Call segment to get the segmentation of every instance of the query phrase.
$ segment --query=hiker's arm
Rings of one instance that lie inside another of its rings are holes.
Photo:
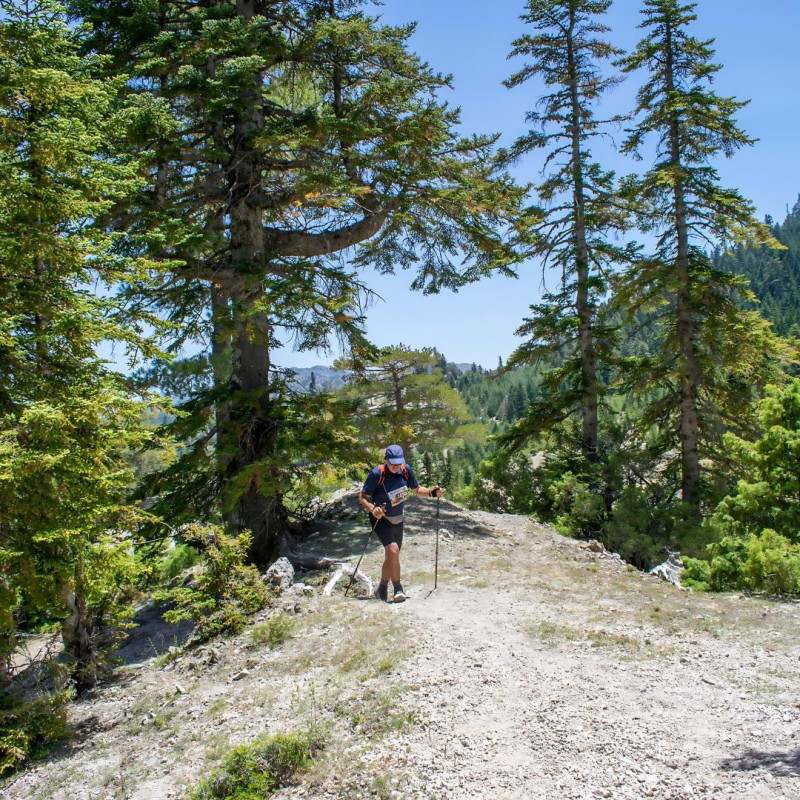
[[[444,491],[441,486],[437,486],[430,488],[419,486],[413,489],[416,496],[421,497],[439,497],[443,496]]]
[[[383,507],[373,504],[371,500],[371,495],[367,495],[363,491],[359,493],[359,504],[371,515],[379,519],[386,515]]]

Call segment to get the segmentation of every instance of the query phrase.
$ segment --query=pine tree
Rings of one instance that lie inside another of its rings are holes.
[[[97,355],[98,348],[116,340],[147,347],[108,293],[133,265],[110,254],[112,239],[92,226],[93,221],[138,188],[135,165],[109,147],[116,137],[113,103],[120,86],[99,78],[99,60],[79,57],[76,32],[69,27],[59,6],[46,0],[22,3],[3,1],[0,37],[0,310],[0,561],[4,566],[0,619],[0,664],[7,665],[15,643],[14,612],[21,606],[62,622],[64,646],[72,677],[79,692],[96,682],[102,627],[119,622],[127,609],[125,592],[135,583],[136,571],[128,525],[136,511],[123,503],[132,479],[125,461],[125,448],[138,448],[148,437],[142,423],[144,409],[120,375]]]
[[[516,332],[529,339],[512,354],[506,368],[543,361],[559,364],[545,379],[540,401],[532,405],[526,419],[510,433],[506,440],[515,447],[554,423],[576,413],[582,418],[582,450],[588,458],[596,457],[598,442],[598,402],[603,390],[598,380],[598,360],[609,359],[612,333],[600,318],[600,300],[606,291],[605,273],[609,265],[626,257],[626,253],[610,243],[608,235],[625,227],[625,216],[614,196],[614,176],[592,160],[590,147],[596,138],[607,133],[609,122],[596,119],[593,108],[606,91],[619,79],[601,74],[604,63],[621,52],[600,37],[609,30],[599,20],[611,4],[610,0],[528,0],[522,20],[535,31],[515,40],[510,56],[525,56],[530,60],[504,83],[510,89],[536,78],[543,80],[549,92],[537,101],[542,110],[529,112],[526,119],[536,126],[515,142],[506,157],[513,160],[541,148],[546,148],[547,179],[535,188],[545,204],[535,229],[538,239],[535,252],[562,272],[560,290],[545,294],[545,302],[531,307],[534,313]]]
[[[208,390],[191,399],[182,426],[189,442],[182,479],[175,470],[168,477],[174,517],[214,511],[196,506],[198,496],[222,507],[230,524],[254,531],[254,560],[270,560],[286,528],[282,498],[295,486],[292,465],[311,459],[297,444],[295,433],[313,422],[312,412],[332,416],[322,407],[297,410],[298,399],[273,360],[275,347],[290,340],[302,349],[325,346],[332,335],[343,338],[359,357],[369,351],[362,332],[362,305],[370,291],[357,270],[368,265],[389,273],[399,266],[417,269],[412,286],[428,293],[459,285],[496,269],[509,272],[517,257],[504,231],[520,205],[521,193],[492,164],[493,137],[460,138],[455,132],[459,115],[435,98],[447,81],[406,50],[413,27],[383,27],[360,11],[363,2],[323,0],[245,1],[190,4],[169,0],[154,5],[133,0],[73,0],[72,7],[96,26],[95,47],[113,53],[117,68],[131,72],[130,90],[138,104],[131,147],[150,155],[147,191],[138,207],[128,207],[112,222],[137,235],[140,246],[163,266],[163,286],[140,300],[177,323],[182,337],[204,341],[208,350],[200,360]],[[327,458],[345,464],[354,448],[346,430],[336,432],[328,424]]]
[[[704,247],[709,243],[747,237],[766,240],[770,234],[753,216],[753,207],[735,190],[722,188],[711,160],[720,154],[728,157],[753,141],[737,125],[733,116],[745,103],[717,95],[708,86],[720,67],[712,62],[711,41],[698,41],[687,30],[696,17],[693,3],[683,4],[673,0],[644,0],[642,28],[649,33],[620,63],[626,73],[644,69],[647,77],[637,96],[636,118],[622,149],[637,156],[646,140],[655,139],[655,163],[641,178],[629,179],[629,195],[637,200],[642,227],[657,237],[654,257],[638,265],[629,275],[619,298],[634,310],[650,305],[664,325],[659,355],[639,362],[635,385],[659,398],[650,404],[644,423],[656,422],[665,437],[666,450],[677,441],[680,450],[683,500],[699,512],[701,497],[701,467],[703,456],[720,457],[720,434],[728,424],[741,428],[747,420],[746,411],[753,387],[762,382],[769,367],[764,358],[775,357],[780,348],[768,326],[756,313],[743,311],[740,303],[749,296],[744,281],[713,268]]]
[[[407,457],[414,450],[439,451],[458,438],[458,427],[470,419],[466,406],[458,391],[451,388],[444,379],[435,354],[430,350],[416,350],[401,345],[379,351],[373,359],[354,370],[357,365],[351,360],[338,360],[334,367],[350,371],[348,392],[358,399],[360,406],[360,439],[378,450],[392,443],[400,443]]]

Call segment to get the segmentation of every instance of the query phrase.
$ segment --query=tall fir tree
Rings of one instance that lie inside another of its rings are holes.
[[[745,281],[714,268],[704,247],[733,239],[769,240],[769,231],[754,218],[752,206],[735,190],[721,187],[711,160],[721,155],[728,157],[754,141],[738,127],[734,115],[746,103],[714,93],[709,87],[720,66],[713,63],[712,41],[700,41],[689,34],[696,4],[667,0],[644,0],[642,27],[648,34],[620,64],[627,74],[643,69],[647,78],[637,94],[636,118],[622,149],[638,157],[645,142],[654,142],[655,162],[642,177],[628,180],[628,195],[636,200],[642,228],[655,236],[655,254],[632,269],[621,289],[620,300],[631,310],[648,307],[662,324],[661,346],[657,357],[638,360],[633,383],[651,398],[644,424],[656,423],[664,436],[665,451],[676,445],[680,451],[682,499],[699,514],[702,494],[701,477],[704,457],[719,465],[723,456],[720,436],[728,425],[743,431],[749,419],[747,411],[754,387],[777,375],[774,362],[782,348],[763,319],[741,307],[749,295]]]
[[[134,265],[111,255],[112,236],[100,233],[91,223],[138,187],[135,164],[109,146],[116,139],[113,106],[120,85],[101,79],[98,58],[80,58],[76,31],[67,24],[60,6],[47,0],[23,3],[2,1],[0,25],[0,420],[0,560],[4,571],[0,598],[0,670],[7,666],[16,643],[16,622],[21,608],[62,622],[64,648],[71,675],[79,692],[96,683],[102,627],[119,622],[137,573],[126,523],[137,512],[124,503],[132,478],[125,461],[125,449],[138,447],[149,437],[142,424],[144,409],[124,379],[97,354],[99,348],[124,341],[154,354],[109,295],[111,289]]]
[[[562,275],[559,290],[545,294],[544,302],[531,307],[533,313],[516,332],[527,339],[508,360],[507,369],[525,363],[556,362],[558,366],[549,372],[542,383],[540,400],[532,404],[526,417],[503,438],[515,448],[558,421],[575,414],[582,419],[581,448],[586,458],[595,459],[598,446],[598,408],[603,389],[598,377],[598,361],[610,360],[614,332],[602,321],[601,302],[607,290],[607,269],[630,255],[611,242],[611,234],[625,228],[626,218],[615,198],[614,176],[592,159],[591,146],[597,138],[608,134],[610,121],[596,118],[594,108],[607,90],[619,82],[616,77],[604,73],[610,59],[622,53],[601,37],[610,30],[600,21],[611,4],[610,0],[528,0],[522,20],[534,30],[515,40],[509,57],[525,56],[529,61],[504,83],[511,89],[534,79],[543,80],[548,92],[538,100],[539,110],[529,112],[526,120],[536,126],[516,141],[506,156],[514,160],[544,147],[546,179],[535,188],[545,205],[535,229],[537,236],[535,253],[543,258],[545,267],[557,267]]]
[[[414,26],[388,27],[361,13],[362,2],[325,0],[241,0],[190,5],[172,0],[154,4],[136,0],[72,0],[72,9],[96,26],[95,47],[113,53],[117,66],[133,75],[129,87],[138,104],[135,148],[150,155],[148,187],[139,204],[122,209],[112,222],[136,235],[143,250],[163,263],[163,282],[159,293],[148,292],[141,302],[174,320],[186,337],[202,340],[207,348],[197,361],[207,389],[191,398],[181,425],[192,444],[184,460],[191,471],[168,475],[173,516],[203,514],[195,498],[210,498],[233,526],[254,531],[253,559],[264,562],[273,557],[286,530],[283,498],[293,487],[293,465],[321,458],[345,464],[355,450],[348,431],[335,429],[340,417],[295,396],[274,361],[274,349],[291,339],[300,349],[325,346],[331,336],[340,336],[357,355],[370,352],[363,336],[361,307],[370,290],[358,269],[372,265],[382,272],[414,267],[413,287],[429,293],[460,285],[496,269],[509,273],[518,257],[505,234],[521,203],[521,192],[492,165],[493,137],[458,137],[458,114],[435,97],[448,82],[406,49]],[[304,453],[297,439],[307,427],[317,427],[319,448]]]

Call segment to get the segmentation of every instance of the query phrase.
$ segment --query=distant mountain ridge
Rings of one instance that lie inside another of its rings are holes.
[[[344,384],[347,373],[325,365],[317,365],[310,367],[288,367],[293,374],[292,382],[294,386],[306,391],[310,390],[313,377],[317,391],[331,391],[341,388]],[[449,366],[453,366],[463,373],[471,371],[474,366],[484,372],[484,368],[471,363],[462,363],[452,364],[448,363]]]
[[[330,391],[343,387],[346,372],[334,369],[325,365],[316,365],[311,367],[290,367],[291,372],[294,373],[292,382],[296,386],[307,391],[311,388],[312,379],[314,380],[317,391]]]

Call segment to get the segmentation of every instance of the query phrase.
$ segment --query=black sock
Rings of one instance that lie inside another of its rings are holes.
[[[400,581],[396,581],[392,581],[393,585],[393,588],[395,593],[402,592],[402,586]]]
[[[388,580],[384,579],[381,579],[380,584],[379,584],[381,588],[388,588]]]

